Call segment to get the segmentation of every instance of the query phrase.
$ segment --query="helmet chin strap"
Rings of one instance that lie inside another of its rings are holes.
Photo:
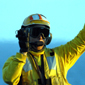
[[[42,51],[44,48],[45,47],[45,43],[41,41],[31,42],[29,44],[30,44],[30,50],[34,51],[34,52],[39,52],[39,51]],[[41,50],[34,49],[37,48],[37,46],[43,46],[43,48]],[[34,48],[34,47],[36,47]],[[44,46],[43,45],[44,45]]]

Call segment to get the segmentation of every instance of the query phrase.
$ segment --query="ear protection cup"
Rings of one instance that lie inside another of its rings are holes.
[[[50,44],[50,43],[52,39],[52,34],[50,33],[49,37],[46,38],[46,45]]]

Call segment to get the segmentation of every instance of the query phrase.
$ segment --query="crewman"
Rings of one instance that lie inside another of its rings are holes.
[[[17,32],[17,34],[16,36],[18,39],[19,40],[20,52],[16,53],[16,55],[14,55],[8,58],[8,59],[5,63],[2,70],[3,72],[3,79],[7,84],[12,85],[72,85],[70,84],[69,84],[66,78],[68,70],[72,67],[81,55],[82,55],[85,50],[85,24],[83,28],[74,39],[68,42],[64,45],[59,46],[51,49],[46,47],[46,45],[50,44],[52,37],[52,35],[50,31],[50,24],[49,22],[44,15],[40,14],[33,14],[29,16],[23,21],[23,23],[21,27]],[[54,30],[57,31],[57,29]],[[56,24],[55,27],[56,29]],[[56,35],[57,37],[57,34]]]

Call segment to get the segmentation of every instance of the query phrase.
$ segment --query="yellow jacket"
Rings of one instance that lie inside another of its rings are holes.
[[[85,24],[83,28],[75,38],[66,44],[64,45],[62,45],[58,47],[53,48],[52,50],[48,48],[46,48],[41,52],[36,52],[38,53],[30,51],[30,53],[34,56],[36,60],[38,65],[41,66],[41,56],[43,53],[44,59],[43,57],[44,63],[44,68],[45,78],[47,79],[51,78],[51,81],[52,85],[70,85],[67,80],[66,78],[68,70],[72,67],[81,55],[85,50]],[[33,59],[31,55],[28,52],[27,56],[20,53],[17,53],[16,55],[9,57],[7,61],[5,63],[2,70],[3,72],[3,80],[10,85],[17,85],[19,82],[21,74],[22,76],[22,85],[39,85],[38,83],[38,79],[40,79],[40,77],[38,73],[37,72],[37,68]],[[49,54],[53,51],[54,53],[54,55]]]

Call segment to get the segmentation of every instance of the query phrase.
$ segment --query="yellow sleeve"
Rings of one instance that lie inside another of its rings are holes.
[[[8,59],[5,63],[2,70],[3,75],[3,79],[6,83],[14,85],[17,85],[20,79],[21,74],[23,66],[24,66],[26,59],[26,55],[20,54],[22,53],[18,53],[14,56],[12,56],[9,58]]]
[[[61,58],[61,60],[65,63],[63,63],[66,68],[69,69],[75,64],[75,63],[85,50],[85,24],[83,28],[75,38],[69,42],[68,42],[64,45],[62,45],[58,47],[54,48],[55,53],[56,51],[57,56]]]

